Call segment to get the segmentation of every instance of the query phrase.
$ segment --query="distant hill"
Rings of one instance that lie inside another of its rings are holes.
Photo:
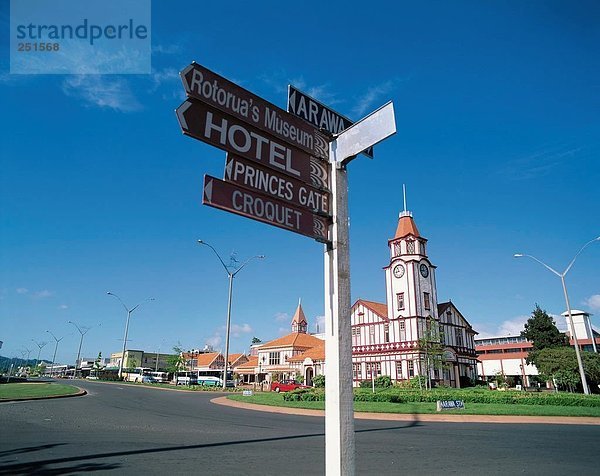
[[[26,366],[36,366],[36,360],[34,359],[9,358],[9,357],[0,356],[0,371],[6,371],[10,368],[11,364],[15,367]],[[51,364],[51,362],[44,359],[40,359],[40,362],[44,362],[47,366]]]

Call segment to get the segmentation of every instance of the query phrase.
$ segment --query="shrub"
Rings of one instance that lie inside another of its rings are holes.
[[[313,386],[316,388],[324,388],[325,386],[325,376],[323,375],[317,375],[313,377]]]
[[[425,388],[427,380],[425,376],[415,376],[410,379],[410,387],[413,388]]]

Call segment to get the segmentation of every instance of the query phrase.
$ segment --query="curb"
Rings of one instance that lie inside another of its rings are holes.
[[[6,399],[0,399],[0,403],[13,402],[28,401],[41,400],[45,400],[63,398],[77,397],[87,395],[87,391],[79,387],[75,387],[79,390],[77,393],[62,395],[54,395],[34,397],[29,397]]]
[[[354,419],[394,421],[425,422],[468,423],[520,424],[557,424],[588,425],[600,425],[600,417],[527,416],[484,415],[434,414],[399,414],[355,412]],[[285,407],[278,407],[233,401],[224,396],[212,399],[210,403],[249,410],[283,414],[325,417],[325,412],[321,410],[302,409]]]

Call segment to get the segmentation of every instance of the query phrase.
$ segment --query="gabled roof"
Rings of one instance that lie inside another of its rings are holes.
[[[256,356],[253,356],[249,357],[248,361],[234,367],[236,370],[239,369],[253,369],[258,366],[258,357]]]
[[[420,235],[412,216],[407,214],[401,214],[398,222],[397,229],[395,234],[394,239],[398,239],[410,235],[411,235],[419,239]]]
[[[211,365],[221,356],[222,359],[221,353],[217,352],[211,352],[213,353],[208,353],[198,354],[196,361],[197,361],[197,366],[200,367],[207,367]]]
[[[325,341],[320,341],[322,342],[300,354],[298,354],[292,357],[288,358],[288,362],[303,362],[306,358],[310,358],[314,361],[325,361]]]
[[[387,311],[387,304],[359,299],[355,303],[352,307],[353,311],[358,305],[362,305],[370,310],[383,319],[383,320],[388,321]]]
[[[313,347],[323,340],[309,334],[299,333],[293,333],[289,334],[261,345],[258,349],[261,350],[280,347],[293,347],[305,349]]]
[[[471,325],[458,309],[451,301],[446,302],[438,304],[438,316],[440,316],[450,308],[451,306],[455,311],[464,322],[467,329],[474,334],[478,335],[479,333],[475,331]]]
[[[228,360],[229,364],[233,366],[236,362],[246,356],[242,353],[235,353],[233,354],[229,354],[228,356]]]

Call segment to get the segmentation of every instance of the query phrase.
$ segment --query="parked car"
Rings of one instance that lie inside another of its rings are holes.
[[[293,391],[299,388],[310,388],[306,386],[295,380],[284,380],[280,381],[276,381],[271,383],[271,391],[274,391],[278,393],[281,392]]]
[[[143,377],[142,375],[141,382],[144,383],[157,383],[157,381],[154,377],[146,375],[144,375]]]

